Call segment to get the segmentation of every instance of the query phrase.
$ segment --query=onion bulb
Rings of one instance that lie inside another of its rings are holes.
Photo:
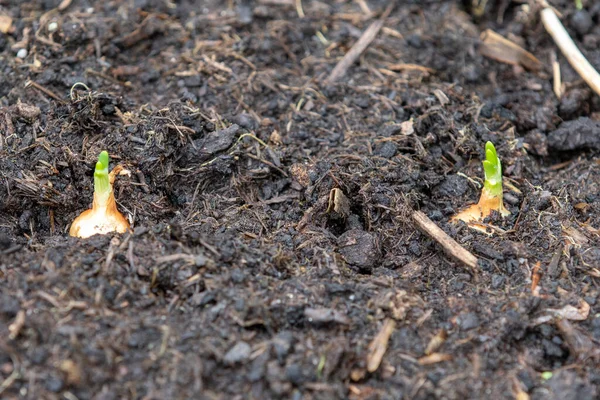
[[[479,202],[461,211],[449,220],[452,222],[464,221],[470,227],[485,232],[485,227],[482,223],[485,218],[491,215],[492,211],[496,211],[503,217],[510,215],[510,213],[505,207],[503,201],[502,176],[502,171],[501,164],[496,152],[494,145],[488,141],[485,146],[486,160],[482,161],[485,175],[484,187],[482,190]]]
[[[73,221],[69,232],[70,236],[85,238],[98,234],[107,234],[113,232],[124,233],[130,229],[128,221],[117,209],[112,185],[117,174],[123,171],[123,167],[118,166],[108,173],[109,157],[107,151],[102,151],[99,156],[96,165],[94,175],[94,192],[92,208],[83,212]]]

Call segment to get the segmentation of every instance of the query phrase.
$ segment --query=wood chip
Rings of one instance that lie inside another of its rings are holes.
[[[400,122],[401,130],[401,134],[407,136],[412,135],[414,132],[414,122],[412,118],[408,120],[401,123]]]
[[[423,366],[428,365],[435,364],[441,362],[448,361],[452,360],[452,355],[448,354],[440,353],[433,353],[433,354],[422,357],[418,360],[418,363]]]
[[[59,369],[64,373],[66,377],[66,381],[69,385],[76,386],[80,384],[82,379],[82,371],[79,365],[71,360],[68,359],[61,361],[59,365]]]
[[[138,26],[136,29],[123,37],[115,40],[116,43],[125,48],[129,48],[135,45],[144,40],[148,39],[154,35],[160,32],[164,29],[164,25],[162,21],[155,15],[149,14]]]
[[[311,323],[315,323],[315,324],[335,322],[341,324],[348,325],[352,322],[347,316],[336,310],[327,308],[306,308],[304,312],[305,318]]]
[[[357,382],[363,380],[366,375],[366,370],[362,368],[356,368],[352,370],[350,374],[350,377],[352,381]]]
[[[538,261],[534,266],[532,270],[531,285],[531,291],[534,297],[535,296],[539,296],[541,288],[539,285],[539,282],[542,276],[541,267],[541,262]]]
[[[436,352],[443,344],[446,341],[447,337],[447,333],[445,329],[441,329],[429,342],[425,350],[425,355],[430,355]]]
[[[541,69],[542,64],[535,56],[518,45],[489,29],[482,33],[480,37],[481,43],[479,50],[482,55],[497,61],[513,65],[520,65],[529,70],[533,71],[537,71]]]
[[[590,311],[590,306],[584,299],[579,299],[578,308],[571,305],[567,305],[559,309],[546,309],[543,314],[533,320],[530,324],[530,326],[537,326],[554,320],[561,319],[580,321],[586,320],[588,318]]]
[[[417,64],[403,63],[397,63],[399,64],[394,64],[387,66],[388,71],[389,70],[398,72],[399,71],[417,71],[422,72],[428,74],[433,74],[436,72],[434,69],[423,66]]]
[[[434,92],[433,92],[436,97],[440,103],[442,107],[449,103],[450,101],[449,99],[443,91],[439,89],[435,89]]]
[[[0,15],[0,32],[7,34],[11,30],[12,24],[12,19],[10,16],[4,15]]]
[[[59,5],[58,7],[57,7],[59,11],[63,11],[69,7],[71,5],[72,1],[73,0],[63,0]]]
[[[122,65],[111,69],[111,74],[116,78],[118,78],[138,75],[141,71],[141,67],[138,66]]]
[[[421,231],[435,240],[440,244],[445,252],[469,268],[470,272],[476,274],[478,260],[474,255],[464,248],[441,229],[423,213],[420,211],[414,211],[412,215],[413,220]]]
[[[578,246],[589,243],[589,239],[578,229],[571,225],[572,226],[567,226],[563,227],[562,232],[565,236],[564,238],[567,244]]]
[[[571,305],[567,305],[559,309],[548,309],[547,311],[563,319],[573,320],[578,321],[582,321],[587,319],[589,315],[590,310],[590,306],[585,300],[581,299],[579,301],[578,308]]]
[[[590,356],[590,352],[594,349],[594,345],[591,339],[565,319],[556,320],[556,326],[567,344],[571,352],[578,357],[583,356]],[[597,348],[595,352],[598,352]]]
[[[350,215],[350,201],[339,188],[333,188],[330,192],[328,203],[328,207],[325,213],[335,213],[336,217],[345,218]]]
[[[562,96],[563,91],[562,84],[560,64],[559,63],[555,52],[551,52],[551,60],[553,76],[553,90],[557,98],[560,99]]]
[[[258,0],[258,4],[266,5],[285,6],[293,6],[294,4],[294,0]]]
[[[41,114],[41,110],[37,106],[31,105],[18,101],[16,105],[15,110],[18,116],[29,120],[33,120],[37,118]]]
[[[395,320],[387,318],[385,321],[380,330],[368,347],[369,351],[367,358],[367,370],[371,373],[375,372],[379,367],[388,345],[389,340],[395,328]]]
[[[21,331],[25,323],[25,318],[26,316],[24,311],[23,310],[19,310],[16,316],[14,321],[9,327],[9,339],[14,340],[17,338]]]

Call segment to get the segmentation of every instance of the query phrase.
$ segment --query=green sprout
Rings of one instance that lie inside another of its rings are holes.
[[[107,151],[102,151],[99,156],[96,165],[94,175],[94,192],[103,199],[106,199],[109,195],[111,190],[111,186],[109,182],[109,171],[108,173],[109,157]]]
[[[577,10],[582,10],[583,8],[582,0],[575,0],[575,6]]]
[[[482,162],[485,175],[484,187],[478,203],[471,206],[461,211],[451,218],[452,222],[462,221],[466,223],[474,229],[486,232],[485,226],[480,223],[494,211],[497,211],[503,217],[510,215],[510,212],[503,205],[502,172],[501,163],[499,159],[494,145],[488,141],[485,146],[485,151],[486,159]]]
[[[320,378],[321,378],[325,365],[326,361],[326,357],[323,353],[320,357],[319,362],[317,368],[317,377]]]
[[[496,149],[492,143],[488,141],[485,146],[486,160],[482,161],[485,175],[484,188],[488,190],[492,196],[502,196],[502,172],[501,163],[497,155]]]

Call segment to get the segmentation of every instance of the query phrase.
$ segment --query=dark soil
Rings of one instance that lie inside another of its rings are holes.
[[[0,15],[12,16],[12,28],[0,37],[0,393],[1,399],[526,399],[593,399],[600,395],[599,351],[600,207],[600,101],[558,53],[565,91],[560,100],[553,94],[550,61],[558,50],[540,23],[535,2],[489,0],[483,16],[466,1],[399,1],[374,42],[337,83],[324,83],[331,70],[387,5],[384,1],[365,1],[373,12],[369,16],[358,1],[302,1],[304,19],[291,1],[112,1],[0,1]],[[68,236],[69,223],[92,203],[94,161],[104,148],[133,175],[119,177],[114,188],[119,208],[132,221],[133,233],[77,239]],[[447,222],[454,212],[478,199],[484,143],[493,140],[503,163],[508,219],[490,218],[490,236]],[[592,63],[600,68],[600,6],[584,0],[585,11],[576,12],[574,1],[556,0],[564,24]],[[537,73],[480,56],[478,37],[488,27],[523,46],[543,62]],[[417,231],[409,216],[420,209],[480,260],[477,275],[446,256],[435,241]],[[396,323],[381,363],[373,373],[367,370],[371,342],[390,319]],[[339,203],[328,205],[331,189]]]

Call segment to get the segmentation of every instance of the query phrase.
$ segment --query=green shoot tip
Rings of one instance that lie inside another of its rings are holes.
[[[502,196],[502,173],[501,164],[494,146],[492,142],[488,141],[485,146],[486,159],[482,162],[485,175],[484,187],[488,189],[494,196]]]
[[[99,156],[95,167],[94,176],[94,190],[97,195],[104,199],[107,198],[111,190],[108,173],[109,157],[107,151],[102,151]]]
[[[99,155],[98,159],[98,163],[96,165],[96,169],[101,169],[108,168],[109,162],[109,156],[107,151],[102,151]]]

